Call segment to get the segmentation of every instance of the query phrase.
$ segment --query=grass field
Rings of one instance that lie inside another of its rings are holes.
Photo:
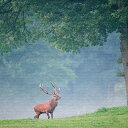
[[[50,120],[44,119],[26,119],[8,120],[0,120],[0,128],[128,128],[128,106],[122,106],[122,107],[104,108],[99,109],[97,112],[89,114],[87,114],[79,116],[67,118],[55,119],[48,119]]]

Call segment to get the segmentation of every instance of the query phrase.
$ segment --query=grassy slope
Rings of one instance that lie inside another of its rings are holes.
[[[60,119],[48,119],[50,120],[44,119],[27,119],[9,120],[0,120],[0,128],[128,128],[128,106],[123,106],[123,107],[105,108],[99,109],[97,112],[90,114],[83,115],[75,117],[66,118]]]

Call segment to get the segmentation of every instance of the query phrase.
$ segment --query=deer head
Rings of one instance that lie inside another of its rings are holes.
[[[51,97],[53,98],[57,100],[58,100],[62,97],[58,96],[58,95],[60,91],[60,87],[59,89],[55,83],[51,83],[52,87],[54,88],[54,92],[52,93],[53,92],[49,92],[45,89],[43,84],[40,84],[39,86],[42,91],[46,94],[53,96]]]

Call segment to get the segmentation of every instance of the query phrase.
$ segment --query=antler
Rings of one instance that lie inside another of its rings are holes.
[[[60,92],[60,87],[59,89],[55,83],[51,83],[51,85],[52,85],[54,89],[54,93],[57,94]]]
[[[40,84],[39,86],[41,90],[45,93],[49,95],[52,95],[52,93],[47,91],[46,88],[45,90],[43,84]]]

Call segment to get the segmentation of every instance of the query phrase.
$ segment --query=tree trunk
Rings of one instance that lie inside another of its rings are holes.
[[[128,104],[128,36],[126,35],[128,35],[127,31],[128,33],[128,28],[126,29],[125,30],[125,36],[123,36],[121,40],[120,47],[122,57],[122,61],[124,69],[125,80],[126,90],[126,96],[127,106]]]

